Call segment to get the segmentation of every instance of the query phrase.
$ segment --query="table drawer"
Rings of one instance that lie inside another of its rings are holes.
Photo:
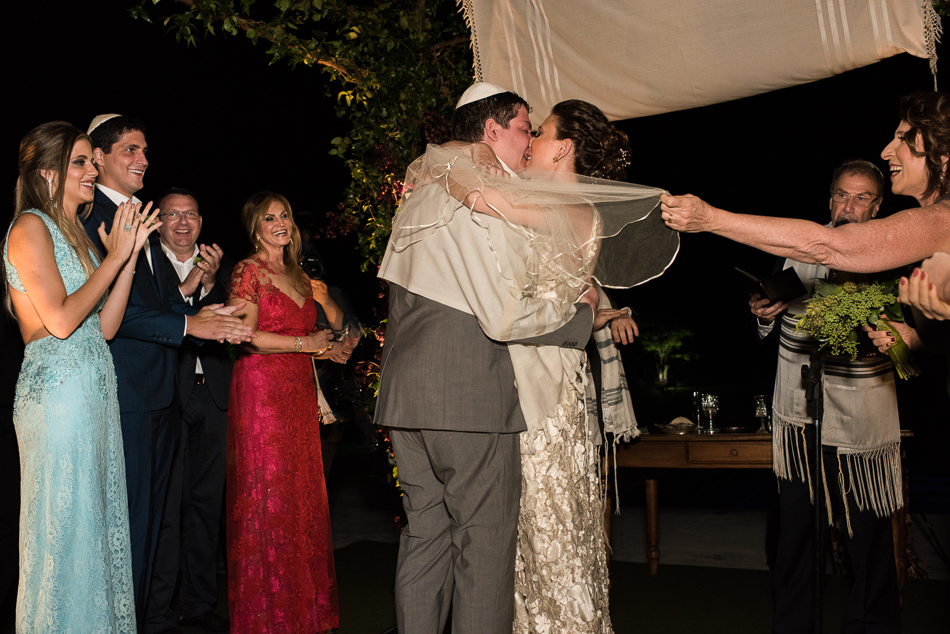
[[[766,466],[771,466],[772,456],[771,446],[762,443],[746,442],[723,442],[687,442],[687,463],[698,465],[723,465],[762,464]]]

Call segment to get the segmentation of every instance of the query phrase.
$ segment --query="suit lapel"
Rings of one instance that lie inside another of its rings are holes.
[[[157,297],[163,298],[164,283],[165,279],[163,263],[163,259],[166,257],[158,241],[153,239],[149,241],[152,268],[150,277]],[[147,268],[148,264],[146,261],[145,265]]]

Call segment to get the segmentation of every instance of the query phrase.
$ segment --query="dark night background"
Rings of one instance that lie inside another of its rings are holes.
[[[0,213],[3,227],[12,211],[19,139],[36,124],[53,119],[67,119],[83,129],[96,114],[114,112],[136,116],[147,122],[150,164],[141,198],[156,199],[170,186],[183,186],[196,192],[205,219],[202,240],[219,242],[230,255],[243,258],[249,248],[238,218],[246,196],[263,188],[286,194],[297,214],[307,209],[318,219],[336,207],[349,174],[340,160],[328,155],[330,139],[346,131],[323,92],[324,75],[316,69],[269,63],[265,43],[254,46],[245,37],[212,37],[189,49],[159,24],[130,19],[126,12],[132,0],[110,0],[102,2],[8,3],[10,29],[5,38],[7,115],[0,142],[0,184],[6,182]],[[630,180],[680,193],[696,193],[721,208],[737,211],[827,220],[830,172],[844,160],[863,157],[885,167],[879,155],[897,127],[897,99],[910,92],[934,88],[927,61],[904,54],[839,76],[734,102],[617,123],[629,135],[634,152]],[[660,390],[652,384],[653,359],[636,344],[624,352],[642,424],[689,413],[685,394],[696,387],[720,391],[724,418],[751,416],[751,394],[771,392],[775,352],[753,342],[746,295],[731,270],[734,265],[763,277],[773,267],[774,257],[712,235],[683,235],[681,254],[665,276],[634,290],[617,292],[614,298],[639,310],[644,328],[682,325],[695,332],[688,345],[694,359],[675,363],[670,371],[671,389]],[[900,387],[909,394],[903,426],[934,435],[926,445],[950,443],[942,359],[925,359],[927,375]],[[372,273],[361,273],[354,235],[318,242],[332,281],[346,288],[367,322],[373,322],[372,306],[378,306],[380,289]],[[913,199],[886,194],[881,215],[917,204]],[[944,469],[943,460],[927,460],[927,468]],[[150,9],[155,17],[171,10],[171,5]]]

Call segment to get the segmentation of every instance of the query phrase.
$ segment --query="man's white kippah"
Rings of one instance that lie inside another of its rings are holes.
[[[456,109],[482,99],[495,95],[508,92],[508,90],[493,84],[485,82],[478,82],[469,87],[463,94],[456,106]]]
[[[87,135],[91,135],[93,131],[103,123],[111,119],[122,116],[118,114],[104,114],[98,116],[93,119],[87,131]]]

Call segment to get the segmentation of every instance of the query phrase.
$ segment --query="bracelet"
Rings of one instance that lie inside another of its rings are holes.
[[[321,355],[333,349],[333,342],[328,342],[326,346],[322,349],[318,351],[312,352],[311,357],[315,359]]]
[[[129,271],[123,268],[122,267],[121,272],[126,273],[133,276],[135,275],[135,270]]]
[[[302,350],[302,341],[300,337],[294,337],[295,344],[294,347],[294,352],[299,354]]]

